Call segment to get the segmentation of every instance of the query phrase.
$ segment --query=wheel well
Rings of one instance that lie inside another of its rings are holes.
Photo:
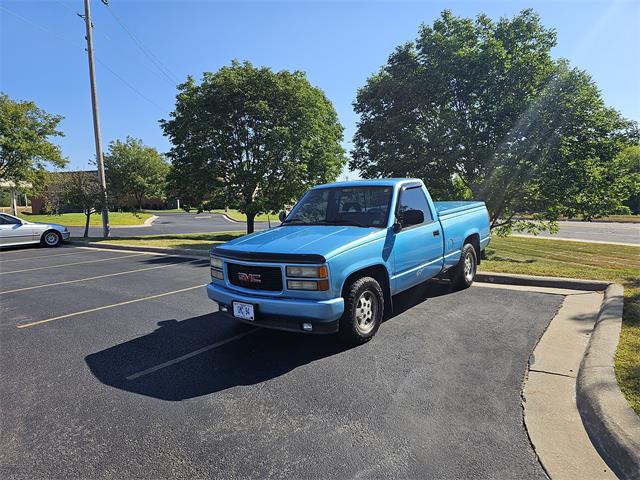
[[[53,229],[48,229],[43,232],[40,238],[40,241],[43,242],[46,235],[52,232],[57,234],[60,239],[61,242],[62,240],[62,235],[57,230]]]
[[[50,229],[46,230],[42,233],[41,238],[44,238],[45,235],[52,232],[56,233],[59,236],[61,236],[60,232],[54,229]]]
[[[470,235],[465,239],[464,244],[471,244],[474,248],[476,252],[476,256],[478,264],[480,264],[481,260],[480,239],[480,238],[479,234],[475,233],[475,234]]]
[[[353,282],[360,278],[369,276],[375,279],[380,285],[383,291],[384,297],[385,313],[390,313],[392,310],[392,300],[389,282],[389,275],[385,266],[378,264],[358,270],[350,274],[345,281],[342,288],[342,296],[345,297],[346,291]]]

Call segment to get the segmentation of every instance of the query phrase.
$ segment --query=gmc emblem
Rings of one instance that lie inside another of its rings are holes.
[[[261,275],[259,274],[251,274],[240,272],[239,271],[238,276],[239,281],[251,283],[261,283]]]

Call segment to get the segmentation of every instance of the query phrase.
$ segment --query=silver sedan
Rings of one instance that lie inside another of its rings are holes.
[[[62,245],[63,241],[69,240],[70,234],[66,227],[57,224],[53,224],[30,222],[8,214],[0,213],[0,247],[14,246],[39,243],[44,246],[51,247],[56,247]]]

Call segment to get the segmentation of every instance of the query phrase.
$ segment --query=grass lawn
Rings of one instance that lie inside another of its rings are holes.
[[[494,237],[487,251],[488,260],[481,262],[481,270],[498,272],[522,274],[565,277],[612,281],[623,284],[625,289],[623,324],[621,336],[615,360],[616,375],[622,391],[636,413],[640,414],[640,247],[575,242],[516,237],[504,238]]]
[[[22,214],[19,216],[27,221],[49,223],[55,223],[70,227],[85,226],[86,218],[83,213],[66,213],[59,215],[42,215]],[[109,212],[109,222],[111,226],[119,226],[142,225],[146,219],[151,218],[150,214],[143,213],[119,212]],[[90,222],[90,226],[102,226],[102,220],[100,211],[91,215]]]
[[[243,232],[216,232],[214,233],[186,234],[166,235],[158,235],[142,236],[122,238],[111,238],[107,239],[99,238],[89,238],[88,241],[97,242],[105,242],[110,244],[125,245],[148,246],[153,246],[169,248],[181,248],[203,250],[208,250],[212,244],[225,242],[246,234]],[[84,239],[73,239],[76,240],[86,240]]]

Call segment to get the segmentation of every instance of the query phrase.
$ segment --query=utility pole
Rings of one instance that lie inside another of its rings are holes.
[[[109,223],[109,215],[107,199],[107,192],[102,150],[101,141],[98,108],[96,86],[95,72],[93,50],[92,27],[90,12],[90,0],[84,0],[85,12],[84,18],[86,26],[86,34],[91,91],[93,119],[96,153],[96,158],[99,178],[102,194],[102,213],[103,235],[104,239],[108,237],[110,228]]]

